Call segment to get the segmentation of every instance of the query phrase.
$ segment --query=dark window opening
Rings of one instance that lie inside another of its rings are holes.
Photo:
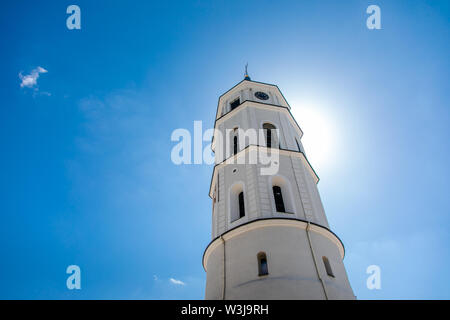
[[[323,256],[322,258],[324,263],[327,275],[334,278],[335,277],[332,270],[330,263],[327,257]]]
[[[237,98],[237,99],[230,103],[231,110],[232,110],[239,106],[240,104],[240,98]]]
[[[265,253],[259,253],[258,256],[258,268],[259,276],[268,275],[268,269],[267,258]]]
[[[277,212],[286,212],[285,209],[284,203],[281,191],[281,188],[278,186],[273,186],[273,192],[275,201],[276,209]]]
[[[267,136],[266,140],[267,142],[266,144],[268,148],[271,148],[272,140],[272,133],[270,129],[268,129],[267,132]]]
[[[241,218],[245,216],[245,212],[244,197],[244,193],[242,192],[240,192],[238,197],[239,205],[239,218]]]
[[[234,136],[233,141],[233,149],[234,147],[233,151],[234,153],[232,154],[236,155],[238,150],[238,140],[237,136]]]
[[[272,141],[273,139],[272,135],[272,131],[277,132],[274,130],[276,130],[275,126],[269,123],[265,123],[264,125],[263,123],[263,129],[265,130],[266,142],[266,146],[269,148],[271,148],[274,141]]]

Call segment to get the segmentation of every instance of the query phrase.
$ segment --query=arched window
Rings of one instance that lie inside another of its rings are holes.
[[[277,186],[273,186],[273,191],[276,208],[276,211],[279,212],[286,212],[285,208],[282,194],[281,187]]]
[[[294,214],[296,213],[293,195],[292,194],[289,181],[285,178],[279,175],[271,177],[271,183],[273,198],[272,204],[275,211],[274,213],[279,213]]]
[[[327,257],[323,256],[322,258],[323,260],[327,275],[331,277],[335,277],[332,270],[330,263]]]
[[[260,252],[257,256],[258,262],[258,275],[261,276],[268,275],[268,266],[266,254],[264,252]]]
[[[237,136],[234,136],[233,141],[233,155],[236,155],[238,150],[238,140]]]
[[[245,208],[244,199],[244,195],[243,191],[241,192],[240,192],[238,197],[239,205],[239,218],[241,218],[245,216]]]
[[[266,147],[270,148],[278,146],[277,145],[276,129],[275,126],[269,123],[264,123],[263,125],[263,129],[265,133],[266,143]]]
[[[229,212],[230,222],[232,222],[236,221],[245,216],[245,203],[244,188],[243,183],[239,182],[232,186],[230,190],[229,205]]]
[[[238,98],[236,99],[230,103],[230,107],[232,111],[233,110],[240,105],[240,98]]]

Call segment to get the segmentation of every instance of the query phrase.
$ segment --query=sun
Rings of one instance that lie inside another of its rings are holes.
[[[322,102],[312,101],[293,100],[291,106],[291,112],[300,126],[304,134],[302,140],[306,155],[311,164],[315,168],[322,169],[326,167],[330,167],[333,163],[333,155],[336,152],[338,143],[336,126],[329,114],[326,107]]]

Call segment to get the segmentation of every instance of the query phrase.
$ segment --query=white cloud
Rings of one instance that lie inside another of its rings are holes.
[[[171,283],[178,285],[184,285],[182,286],[186,285],[185,283],[179,280],[172,278],[169,279]]]
[[[26,87],[31,88],[37,85],[37,78],[38,80],[40,74],[42,73],[46,73],[49,71],[39,66],[38,67],[32,70],[30,74],[26,75],[22,75],[22,73],[19,73],[19,77],[22,81],[21,82],[20,87]]]

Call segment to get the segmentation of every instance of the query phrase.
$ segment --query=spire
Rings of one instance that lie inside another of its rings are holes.
[[[248,74],[247,67],[248,69],[248,62],[245,66],[245,69],[244,80],[251,80],[251,79]]]

